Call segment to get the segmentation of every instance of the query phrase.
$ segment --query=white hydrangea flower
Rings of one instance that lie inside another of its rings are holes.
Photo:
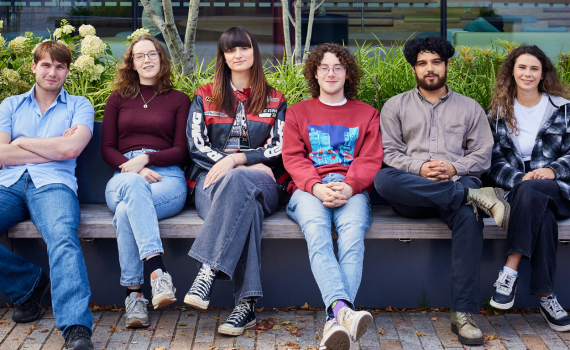
[[[68,34],[70,34],[75,31],[75,27],[74,27],[70,25],[64,25],[62,28],[63,33]]]
[[[4,78],[7,82],[12,83],[16,83],[20,80],[20,76],[18,72],[11,69],[5,68],[3,69],[2,70],[2,78]]]
[[[4,37],[0,35],[0,51],[5,45],[6,41]]]
[[[135,31],[130,35],[126,38],[129,40],[133,40],[142,35],[150,35],[150,31],[148,29],[144,28],[140,28]]]
[[[57,28],[53,33],[53,37],[56,38],[60,38],[62,36],[63,32],[62,28]]]
[[[96,36],[92,35],[88,35],[81,41],[81,54],[86,55],[96,58],[100,57],[104,54],[107,47],[105,43],[101,39]]]
[[[104,70],[104,67],[95,64],[94,58],[90,56],[86,55],[81,55],[72,65],[71,69],[80,73],[84,76],[90,81],[99,80],[101,75]]]
[[[81,37],[85,37],[88,35],[96,35],[96,30],[92,25],[88,25],[84,24],[79,27],[79,34]]]
[[[3,20],[0,20],[0,29],[4,28],[3,27]]]
[[[14,54],[19,57],[26,55],[30,53],[30,48],[28,43],[30,39],[23,36],[19,36],[10,41],[8,45],[8,49]]]

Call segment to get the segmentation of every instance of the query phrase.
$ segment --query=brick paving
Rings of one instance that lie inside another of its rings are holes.
[[[93,339],[95,350],[179,350],[187,349],[206,350],[240,349],[249,350],[285,350],[289,349],[318,350],[325,315],[323,311],[296,310],[292,311],[265,309],[257,314],[258,328],[268,328],[264,331],[251,330],[239,337],[231,337],[218,334],[217,328],[231,312],[226,309],[213,309],[203,312],[192,309],[177,309],[150,310],[151,329],[125,329],[124,311],[93,311],[95,321]],[[374,320],[367,333],[349,350],[363,350],[382,349],[389,350],[442,349],[455,350],[464,349],[450,329],[448,312],[393,312],[373,311]],[[553,350],[570,349],[570,332],[562,333],[552,331],[538,313],[521,314],[501,314],[487,317],[481,314],[473,315],[486,337],[486,345],[466,349],[513,350]],[[55,327],[55,322],[51,309],[47,310],[39,321],[28,324],[15,324],[11,319],[13,309],[0,308],[0,350],[61,350],[64,344],[60,333]]]

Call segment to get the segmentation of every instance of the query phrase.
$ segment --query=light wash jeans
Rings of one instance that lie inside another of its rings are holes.
[[[323,298],[329,317],[333,317],[330,307],[333,302],[340,299],[348,301],[352,307],[361,281],[364,252],[364,241],[365,233],[371,223],[371,210],[369,196],[366,191],[351,197],[344,206],[332,209],[325,207],[319,199],[307,192],[298,189],[293,194],[287,207],[287,214],[300,225],[307,242],[310,262],[312,271]],[[338,236],[338,262],[335,256],[330,226],[334,223]],[[343,175],[332,173],[322,179],[323,185],[332,182],[340,182],[344,179]]]
[[[120,284],[124,286],[140,285],[144,283],[144,269],[143,262],[145,258],[151,255],[164,252],[161,241],[158,220],[176,215],[182,210],[186,202],[187,186],[184,173],[179,166],[162,167],[150,166],[149,168],[162,175],[161,181],[150,184],[140,174],[115,172],[114,176],[109,180],[106,189],[106,199],[109,209],[115,213],[113,224],[117,232],[117,239],[121,272]],[[157,152],[155,150],[143,149],[123,154],[128,158],[131,159],[143,153]]]
[[[40,232],[47,246],[50,270],[52,306],[57,328],[61,331],[64,338],[69,327],[75,325],[82,325],[91,330],[93,317],[88,307],[91,295],[85,264],[77,233],[80,217],[79,201],[73,190],[63,184],[51,184],[36,188],[27,170],[16,183],[9,187],[0,186],[0,233],[30,217]],[[0,292],[10,298],[16,305],[24,302],[31,294],[39,282],[41,275],[41,269],[13,253],[5,247],[0,246]]]

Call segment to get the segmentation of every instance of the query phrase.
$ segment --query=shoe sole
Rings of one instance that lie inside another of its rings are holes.
[[[353,341],[356,342],[365,334],[373,320],[372,315],[368,313],[361,313],[360,315],[355,318],[353,322],[356,326],[357,327],[351,327],[351,328],[355,328],[354,331],[351,329],[350,334],[352,338]]]
[[[510,205],[504,198],[504,193],[503,189],[499,188],[494,188],[495,193],[498,198],[503,205],[505,206],[505,210],[503,215],[503,219],[501,227],[505,230],[508,230],[508,226],[510,218]]]
[[[235,327],[223,327],[223,324],[219,326],[218,331],[218,333],[226,335],[237,336],[241,335],[246,329],[253,328],[256,324],[256,319],[254,319],[246,324],[244,327],[237,328]]]
[[[127,322],[126,324],[126,328],[144,328],[149,327],[149,323],[148,318],[145,324],[143,321],[139,319],[135,319],[130,322]]]
[[[561,332],[568,331],[570,330],[570,325],[563,326],[559,326],[551,323],[546,316],[542,309],[540,309],[541,314],[542,316],[548,324],[550,328],[554,329],[553,330]]]
[[[337,331],[332,333],[331,333],[327,339],[323,339],[322,347],[323,344],[326,348],[326,350],[350,350],[350,336],[348,331],[342,332],[344,331]]]
[[[195,308],[205,310],[207,309],[209,304],[209,300],[205,301],[196,296],[192,295],[186,295],[184,299],[184,303]]]
[[[173,303],[178,300],[176,298],[172,298],[164,297],[156,301],[153,298],[153,305],[154,309],[162,308]]]
[[[505,304],[501,304],[496,302],[492,299],[490,301],[490,305],[495,308],[503,310],[507,310],[511,308],[514,304],[514,297],[513,300],[509,303]]]
[[[451,324],[451,328],[452,332],[458,335],[458,339],[461,344],[466,345],[483,345],[484,343],[484,337],[471,339],[467,339],[462,337],[459,333],[457,326]]]
[[[45,308],[41,306],[41,305],[44,299],[51,294],[51,278],[50,280],[48,276],[48,283],[46,287],[42,293],[42,295],[40,299],[40,307],[35,315],[19,321],[14,320],[14,322],[21,323],[28,323],[33,322],[39,319],[41,315],[42,310]]]

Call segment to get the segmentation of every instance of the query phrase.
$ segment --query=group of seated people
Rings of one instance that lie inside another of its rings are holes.
[[[177,301],[176,288],[164,263],[158,220],[176,215],[183,209],[188,195],[194,194],[197,212],[205,221],[188,254],[199,263],[199,271],[183,302],[197,309],[207,309],[215,279],[232,280],[235,308],[217,332],[235,336],[256,325],[255,302],[263,296],[260,272],[263,218],[274,213],[285,190],[291,195],[286,212],[301,228],[307,243],[311,268],[327,311],[321,345],[332,350],[346,350],[365,333],[373,319],[368,311],[355,311],[354,302],[361,282],[365,234],[371,222],[370,194],[375,188],[400,216],[411,218],[441,217],[452,231],[451,328],[463,345],[480,345],[485,340],[471,314],[479,311],[480,270],[483,245],[483,217],[488,214],[507,232],[506,264],[500,269],[490,304],[497,309],[512,308],[518,280],[517,268],[522,257],[531,260],[531,293],[537,294],[541,313],[553,330],[570,331],[570,317],[558,302],[554,292],[558,235],[557,219],[570,218],[570,134],[568,130],[569,89],[558,78],[552,63],[537,46],[522,45],[510,52],[501,69],[488,113],[474,100],[452,91],[446,83],[448,63],[456,50],[440,36],[408,40],[402,50],[417,80],[417,87],[389,99],[380,111],[355,99],[362,73],[353,55],[341,45],[323,44],[313,49],[303,67],[311,98],[288,107],[284,95],[270,86],[265,78],[259,47],[253,35],[244,27],[231,27],[218,40],[214,82],[199,88],[191,101],[185,93],[173,89],[171,68],[168,57],[155,37],[144,35],[137,38],[127,48],[105,109],[102,134],[102,158],[116,170],[106,187],[106,201],[114,216],[122,284],[125,288],[126,327],[148,327],[147,303],[158,309]],[[77,233],[80,218],[75,171],[76,159],[92,137],[94,108],[86,98],[70,95],[63,87],[73,57],[63,44],[47,40],[34,51],[33,70],[37,82],[29,92],[3,100],[0,111],[0,233],[31,216],[47,245],[50,268],[49,274],[0,245],[0,292],[15,303],[14,322],[33,322],[40,317],[42,301],[50,292],[54,315],[67,349],[94,349],[91,341],[93,317],[88,307],[91,293]],[[142,293],[145,264],[149,271],[152,294],[150,302]],[[334,250],[331,228],[334,223],[338,237],[338,255]],[[481,175],[496,187],[482,187]]]

